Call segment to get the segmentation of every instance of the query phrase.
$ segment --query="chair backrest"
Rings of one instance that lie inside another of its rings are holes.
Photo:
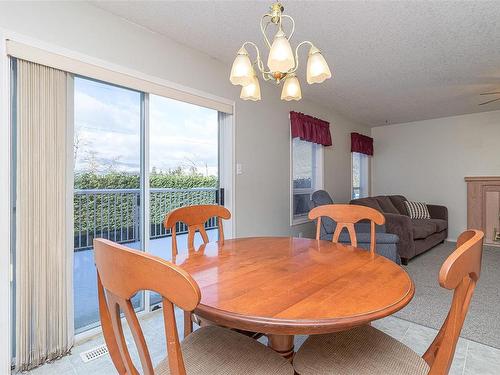
[[[370,252],[374,256],[376,243],[375,236],[375,224],[380,225],[385,224],[385,218],[383,214],[376,210],[369,207],[356,205],[338,204],[332,204],[315,207],[309,213],[309,218],[312,220],[317,220],[316,240],[320,240],[321,222],[321,217],[329,217],[337,223],[332,239],[333,242],[338,242],[339,237],[343,229],[346,228],[349,234],[352,246],[357,246],[357,239],[354,224],[362,220],[370,220],[371,224],[370,237]]]
[[[123,331],[120,313],[123,313],[132,333],[139,355],[144,375],[154,375],[154,370],[145,339],[130,299],[139,291],[150,290],[159,293],[162,297],[165,329],[169,367],[171,375],[185,375],[185,369],[176,326],[173,304],[186,311],[192,311],[199,303],[201,296],[199,287],[189,274],[173,264],[154,256],[130,249],[110,241],[102,239],[95,239],[94,243],[100,317],[104,337],[113,362],[119,374],[135,375],[139,374],[130,357]]]
[[[456,250],[444,261],[439,273],[439,282],[442,287],[450,290],[454,290],[453,297],[450,309],[446,319],[436,337],[423,356],[424,360],[430,365],[430,375],[443,375],[448,374],[452,362],[459,337],[470,303],[475,287],[480,277],[482,253],[484,233],[478,230],[467,230],[458,237]]]
[[[175,209],[167,214],[163,222],[166,229],[170,229],[172,234],[172,257],[176,256],[178,252],[176,233],[176,225],[178,222],[182,222],[188,226],[188,240],[187,242],[189,250],[194,248],[194,238],[196,231],[199,231],[204,243],[208,243],[209,240],[204,225],[209,219],[215,217],[217,218],[219,237],[219,243],[224,243],[224,235],[222,219],[230,219],[231,215],[230,211],[223,206],[215,205],[194,205],[192,206],[187,206]]]

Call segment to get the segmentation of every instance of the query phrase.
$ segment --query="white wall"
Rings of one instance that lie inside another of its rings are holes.
[[[369,129],[346,119],[330,109],[314,105],[306,100],[294,104],[279,101],[280,89],[262,83],[263,100],[255,104],[239,100],[239,89],[231,85],[228,79],[230,66],[192,49],[119,18],[83,2],[32,3],[2,2],[0,6],[0,27],[47,43],[139,71],[154,76],[236,101],[236,162],[243,164],[244,173],[236,177],[236,232],[237,236],[260,235],[286,235],[292,232],[289,223],[289,125],[288,114],[290,110],[301,111],[331,122],[334,146],[325,151],[325,186],[334,196],[337,201],[348,201],[350,194],[350,175],[349,132],[356,131],[367,134]],[[296,229],[310,233],[310,225]]]
[[[466,210],[466,189],[465,176],[500,175],[500,111],[488,112],[378,127],[372,129],[375,150],[373,187],[375,194],[403,194],[410,200],[447,205],[449,212],[449,239],[456,239],[459,233],[467,227]]]

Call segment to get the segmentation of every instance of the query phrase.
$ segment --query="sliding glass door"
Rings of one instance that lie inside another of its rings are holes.
[[[220,123],[230,124],[227,117],[215,110],[154,95],[143,93],[75,76],[74,83],[74,273],[75,328],[77,333],[99,325],[97,293],[92,241],[96,238],[106,238],[132,248],[148,252],[166,259],[171,259],[171,234],[163,226],[163,220],[166,214],[173,209],[188,205],[224,203],[224,190],[220,189],[219,164]],[[134,297],[134,308],[148,310],[162,301],[155,293],[141,293]],[[179,224],[177,229],[179,250],[187,248],[187,229],[184,224]],[[218,240],[217,222],[214,217],[205,224],[210,241]],[[201,243],[201,236],[195,236],[196,243]]]
[[[136,249],[143,249],[142,240],[142,216],[141,203],[145,200],[141,196],[141,130],[144,121],[143,110],[144,94],[139,92],[75,76],[74,83],[74,295],[75,329],[77,333],[99,324],[96,279],[92,243],[94,238],[105,238]],[[143,292],[134,297],[133,303],[135,308],[139,309],[143,307]]]
[[[154,95],[149,95],[149,130],[150,214],[150,235],[148,251],[165,259],[171,259],[171,241],[170,232],[166,231],[162,223],[166,213],[176,208],[191,205],[220,203],[221,191],[219,187],[219,134],[218,111]],[[179,249],[187,249],[187,227],[180,223],[177,228],[177,241]],[[217,222],[213,217],[205,225],[210,241],[218,240]],[[158,304],[162,299],[155,293],[151,293],[150,305]],[[196,235],[195,244],[201,243],[201,237]]]

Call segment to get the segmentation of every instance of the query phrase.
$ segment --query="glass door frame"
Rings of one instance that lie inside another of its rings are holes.
[[[142,93],[141,98],[141,131],[140,135],[141,139],[140,151],[141,149],[140,172],[140,188],[141,210],[141,215],[142,219],[141,224],[141,250],[146,253],[149,253],[150,231],[150,185],[149,156],[150,122],[149,93]],[[151,312],[150,299],[150,291],[144,291],[143,302],[141,313],[144,314]]]
[[[148,213],[146,206],[149,202],[144,192],[147,188],[148,184],[149,174],[143,168],[147,161],[144,157],[147,144],[145,139],[146,131],[149,123],[147,102],[149,98],[148,94],[141,91],[90,77],[77,74],[68,73],[68,79],[71,83],[68,86],[68,95],[72,94],[71,99],[71,113],[68,113],[68,121],[71,125],[71,132],[68,133],[68,143],[69,147],[73,147],[74,143],[75,125],[75,111],[74,107],[75,87],[75,79],[79,79],[89,81],[108,86],[133,92],[139,95],[139,183],[139,215],[138,240],[140,245],[137,251],[146,252],[146,248],[145,239],[148,234],[146,230],[149,218],[144,215]],[[84,340],[88,337],[95,335],[101,331],[100,319],[77,329],[73,325],[75,342]],[[74,190],[75,165],[68,163],[68,172],[71,194],[70,202],[68,202],[68,215],[75,215],[73,202]],[[137,314],[145,313],[146,308],[146,299],[149,293],[143,291],[139,306],[134,308]],[[73,285],[73,305],[71,308],[75,317],[75,302],[74,283]],[[72,248],[72,258],[74,255],[74,248]],[[74,273],[74,257],[73,264],[72,270]],[[73,227],[67,231],[73,230]]]
[[[224,113],[219,111],[218,115],[219,131],[219,188],[224,188],[224,205],[231,213],[231,219],[224,221],[224,237],[228,239],[236,237],[236,225],[235,184],[235,170],[236,166],[235,151],[235,123],[236,118],[235,106],[233,102],[233,114]]]
[[[234,168],[235,164],[235,154],[234,150],[235,142],[235,135],[234,128],[235,124],[234,103],[233,106],[233,114],[218,112],[218,120],[219,138],[218,142],[219,172],[219,187],[224,189],[225,196],[224,198],[225,206],[232,214],[230,219],[224,222],[224,233],[226,239],[233,238],[235,231],[235,196],[234,192],[235,180]],[[140,185],[141,223],[140,227],[141,245],[140,249],[149,255],[150,241],[150,171],[150,106],[149,93],[139,91],[141,95],[140,132]],[[155,305],[151,306],[150,301],[151,291],[145,291],[143,296],[141,309],[137,313],[138,317],[145,316],[151,313]],[[101,332],[101,325],[75,334],[75,343],[83,341]],[[88,77],[82,77],[88,79]]]

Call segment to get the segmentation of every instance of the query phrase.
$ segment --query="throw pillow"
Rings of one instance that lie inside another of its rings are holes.
[[[426,203],[422,202],[416,202],[404,201],[408,213],[411,219],[429,219],[431,218]]]

